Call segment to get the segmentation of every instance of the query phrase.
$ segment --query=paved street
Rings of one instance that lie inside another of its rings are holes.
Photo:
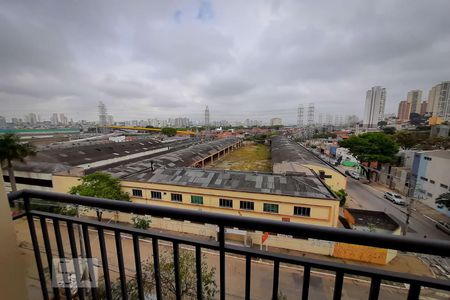
[[[383,197],[383,192],[376,189],[370,186],[348,177],[347,193],[348,193],[350,197],[364,209],[383,211],[390,215],[403,226],[404,226],[406,219],[406,207],[400,206],[393,203]],[[435,223],[429,219],[418,213],[413,211],[410,220],[407,236],[423,238],[426,234],[427,238],[438,239],[445,239],[450,240],[450,236],[439,230],[435,227]]]

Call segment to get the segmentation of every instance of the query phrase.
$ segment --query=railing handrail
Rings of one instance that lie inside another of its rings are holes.
[[[165,217],[207,223],[227,227],[235,227],[298,236],[323,240],[399,250],[403,251],[435,255],[446,257],[450,257],[450,241],[427,239],[423,239],[369,232],[364,232],[346,229],[271,220],[264,220],[256,218],[240,216],[234,216],[223,214],[176,208],[167,207],[107,199],[43,191],[38,191],[25,189],[20,191],[11,193],[8,196],[10,202],[22,198],[26,202],[31,198],[35,198],[48,201],[79,205],[119,211],[121,212],[160,217]]]

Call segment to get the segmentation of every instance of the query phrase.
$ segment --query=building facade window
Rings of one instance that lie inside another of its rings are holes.
[[[203,197],[201,196],[193,196],[192,194],[191,199],[191,203],[196,204],[203,204]]]
[[[171,193],[171,201],[180,202],[182,202],[182,194],[175,193]]]
[[[305,216],[310,217],[311,209],[312,208],[306,207],[294,206],[294,215],[299,216]]]
[[[250,201],[240,201],[240,209],[247,210],[254,210],[254,202]]]
[[[424,160],[430,161],[433,159],[430,157],[424,157]]]
[[[428,178],[422,177],[421,175],[420,179],[424,181],[428,181]]]
[[[219,200],[219,206],[221,207],[232,208],[233,206],[233,200],[229,199],[225,199],[221,198]]]
[[[428,192],[427,195],[429,197],[433,197],[433,194]]]
[[[440,184],[440,187],[447,189],[448,189],[448,185],[442,184]]]
[[[151,191],[151,198],[154,199],[162,199],[162,197],[161,192],[157,191]]]
[[[278,204],[264,203],[263,206],[263,210],[264,212],[277,213],[279,212],[279,206]]]
[[[143,195],[142,190],[138,189],[132,189],[132,193],[133,197],[143,197]]]
[[[430,179],[430,183],[433,184],[435,183],[435,181]]]

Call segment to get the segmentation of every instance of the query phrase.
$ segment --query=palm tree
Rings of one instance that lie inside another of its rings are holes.
[[[2,166],[5,162],[9,177],[12,191],[17,190],[12,161],[17,160],[24,163],[25,161],[25,157],[36,154],[36,149],[33,145],[26,143],[21,143],[20,139],[17,135],[13,134],[6,134],[0,137],[0,160]]]

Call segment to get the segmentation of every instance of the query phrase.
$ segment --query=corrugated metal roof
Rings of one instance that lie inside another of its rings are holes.
[[[327,199],[336,199],[316,176],[282,175],[267,173],[253,173],[238,171],[212,170],[208,169],[180,168],[167,169],[161,168],[151,172],[147,172],[145,174],[134,174],[127,177],[126,181],[134,181],[176,185],[194,187],[218,189],[245,192],[251,192],[280,195]]]

